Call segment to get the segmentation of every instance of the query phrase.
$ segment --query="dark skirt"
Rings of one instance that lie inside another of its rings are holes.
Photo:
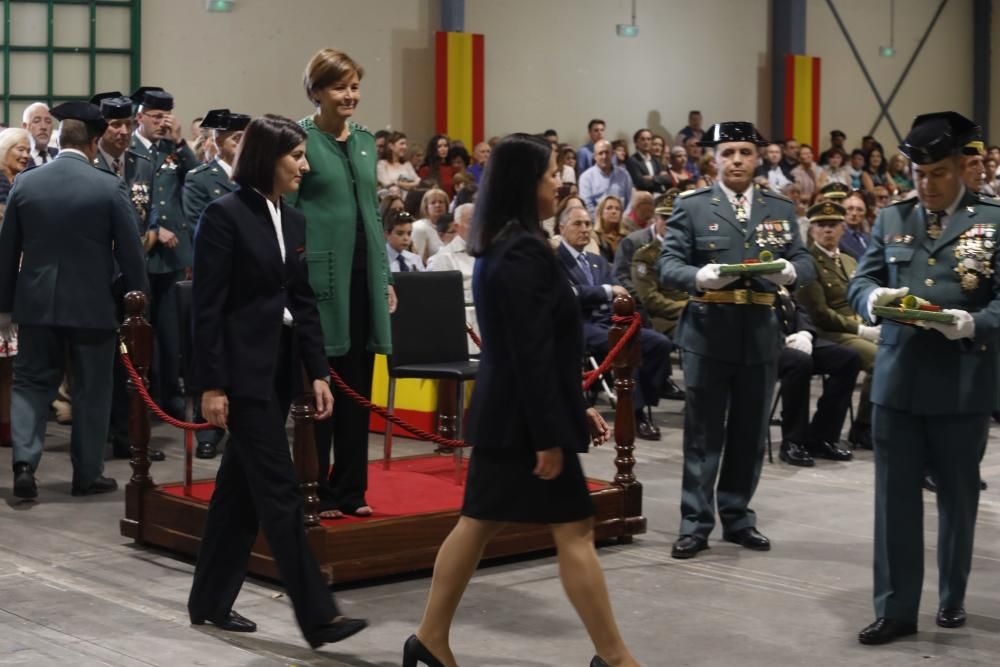
[[[462,515],[483,520],[553,524],[579,521],[594,516],[594,508],[577,452],[563,450],[563,471],[556,479],[545,481],[532,474],[536,463],[536,453],[529,449],[501,449],[472,447],[462,511]]]

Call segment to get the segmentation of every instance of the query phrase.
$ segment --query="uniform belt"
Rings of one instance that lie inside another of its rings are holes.
[[[735,290],[714,290],[705,292],[704,294],[690,297],[692,301],[706,303],[714,303],[744,305],[758,305],[773,306],[775,302],[775,294],[767,292],[755,292],[751,290],[743,289],[737,289]]]

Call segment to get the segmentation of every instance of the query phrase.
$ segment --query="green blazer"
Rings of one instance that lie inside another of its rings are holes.
[[[841,268],[821,249],[814,243],[809,249],[816,267],[817,280],[800,287],[796,294],[796,300],[805,308],[819,333],[834,342],[840,342],[844,333],[856,337],[861,319],[854,311],[847,298],[847,291],[850,279],[857,267],[856,259],[840,251]]]
[[[686,291],[693,295],[699,294],[695,279],[698,269],[709,263],[740,263],[747,259],[756,259],[763,249],[771,250],[775,258],[784,258],[794,265],[799,285],[815,279],[814,263],[802,243],[793,203],[782,195],[766,190],[754,189],[750,218],[745,225],[739,223],[725,194],[717,184],[679,197],[668,223],[668,230],[657,264],[657,270],[664,287]],[[689,301],[681,317],[675,339],[684,350],[725,363],[750,365],[776,362],[783,347],[784,336],[773,307],[757,305],[714,304]],[[737,279],[724,289],[745,289],[757,292],[777,293],[778,286],[762,277]]]
[[[170,250],[161,244],[155,245],[149,253],[147,267],[150,274],[172,273],[193,266],[193,229],[184,214],[182,204],[182,189],[187,173],[200,164],[191,148],[182,140],[180,145],[164,138],[153,144],[155,150],[149,151],[138,138],[133,135],[130,150],[151,160],[153,165],[150,226],[157,225],[174,233],[178,239],[178,245]]]
[[[350,350],[352,343],[349,333],[349,305],[351,273],[359,206],[367,241],[367,273],[371,316],[369,340],[364,342],[369,352],[391,354],[390,319],[388,309],[388,287],[392,281],[385,249],[385,242],[377,207],[376,151],[374,137],[367,129],[351,122],[346,155],[335,139],[317,128],[310,117],[299,122],[307,132],[306,150],[311,170],[303,177],[299,191],[288,196],[288,202],[302,211],[306,219],[305,259],[307,263],[310,283],[316,295],[327,356],[342,356]]]
[[[997,350],[1000,339],[1000,263],[997,251],[1000,240],[1000,205],[966,194],[937,241],[927,236],[925,209],[913,198],[882,209],[875,224],[869,245],[850,284],[847,295],[855,311],[867,315],[867,301],[872,290],[878,287],[909,287],[909,293],[943,307],[964,310],[972,314],[975,324],[974,339],[949,340],[937,332],[883,320],[872,384],[872,403],[918,415],[954,415],[989,414],[994,409],[997,386]]]
[[[216,159],[209,163],[201,165],[188,172],[184,182],[182,205],[185,217],[192,229],[196,228],[201,215],[210,202],[228,193],[236,190],[238,186],[230,180],[223,168],[218,163]]]

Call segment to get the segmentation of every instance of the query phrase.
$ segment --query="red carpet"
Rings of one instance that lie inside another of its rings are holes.
[[[432,455],[392,461],[391,469],[385,471],[381,461],[369,463],[369,486],[367,498],[375,514],[367,518],[347,517],[339,520],[323,521],[323,525],[334,525],[354,521],[366,521],[460,509],[464,492],[464,479],[468,458],[464,458],[462,485],[456,484],[454,480],[454,462],[451,456]],[[193,484],[192,498],[208,503],[214,488],[214,481],[205,481]],[[183,496],[183,484],[167,484],[160,487],[164,492],[177,496]],[[606,483],[589,482],[591,491],[606,487]]]

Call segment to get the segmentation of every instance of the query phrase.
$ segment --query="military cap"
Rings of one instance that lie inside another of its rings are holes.
[[[70,120],[77,120],[82,122],[89,126],[97,128],[102,132],[107,128],[107,123],[100,110],[97,106],[88,102],[78,101],[70,101],[59,105],[50,109],[50,114],[54,117],[61,121]]]
[[[201,128],[215,130],[222,132],[232,132],[244,130],[251,120],[249,115],[233,113],[228,109],[215,109],[207,112],[201,124]]]
[[[837,138],[846,139],[846,135],[843,131],[834,129],[830,133],[830,139]]]
[[[675,200],[680,193],[680,190],[676,188],[671,188],[663,194],[657,197],[654,203],[654,213],[663,216],[668,216],[672,214],[674,206]]]
[[[970,141],[963,146],[962,152],[964,155],[975,156],[986,156],[986,149],[985,144],[982,140],[977,138],[977,139]]]
[[[132,100],[136,105],[149,109],[167,111],[171,111],[174,106],[174,100],[172,95],[163,90],[163,88],[150,86],[144,86],[139,88],[130,96]]]
[[[743,121],[728,121],[712,125],[703,135],[699,142],[699,146],[713,147],[721,143],[732,142],[749,142],[759,146],[764,146],[768,143],[757,131],[752,123]]]
[[[845,219],[846,212],[845,208],[840,204],[829,201],[823,201],[812,206],[808,209],[807,213],[810,223],[841,222]]]
[[[96,94],[90,99],[90,103],[99,107],[102,114],[106,120],[126,119],[131,118],[133,114],[133,102],[129,97],[125,96],[119,91],[113,91]]]
[[[982,129],[972,121],[956,112],[948,111],[918,115],[914,120],[910,131],[898,149],[916,165],[926,165],[960,153],[966,144],[980,135]]]
[[[819,195],[838,202],[846,198],[851,193],[851,188],[843,183],[835,182],[830,182],[819,189]]]

